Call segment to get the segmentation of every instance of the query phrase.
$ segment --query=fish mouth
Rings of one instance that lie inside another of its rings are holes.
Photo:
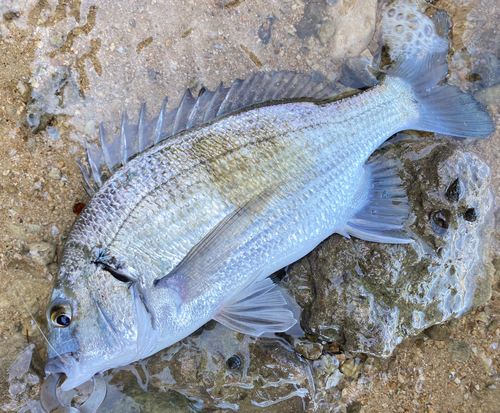
[[[45,374],[60,374],[62,373],[68,375],[69,371],[71,371],[74,363],[74,353],[70,352],[53,357],[49,359],[45,366]]]

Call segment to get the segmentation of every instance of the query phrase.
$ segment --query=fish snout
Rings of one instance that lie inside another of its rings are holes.
[[[74,354],[72,352],[68,352],[54,357],[49,359],[45,366],[45,374],[58,374],[62,373],[67,374],[71,370],[71,366],[73,363],[73,358]]]

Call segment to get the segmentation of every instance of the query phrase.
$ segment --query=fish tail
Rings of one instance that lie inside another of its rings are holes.
[[[446,84],[442,84],[448,72],[447,51],[445,52],[423,54],[414,54],[395,64],[393,69],[388,72],[388,77],[399,77],[411,85],[413,96],[417,103],[418,114],[408,125],[409,129],[413,129],[461,137],[482,138],[489,136],[496,129],[489,115],[480,104],[471,95],[464,93],[457,87]]]
[[[486,137],[494,131],[493,122],[485,110],[471,95],[463,93],[459,88],[446,84],[445,79],[448,73],[447,55],[449,50],[448,36],[450,25],[448,14],[441,10],[436,11],[431,18],[419,12],[420,3],[396,0],[385,8],[382,18],[383,38],[392,59],[396,62],[388,73],[387,82],[399,77],[412,86],[411,95],[418,111],[407,124],[407,128],[463,137],[479,138]]]

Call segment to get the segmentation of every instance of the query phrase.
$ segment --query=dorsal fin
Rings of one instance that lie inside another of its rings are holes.
[[[103,125],[99,125],[100,147],[86,142],[87,157],[90,169],[80,164],[87,192],[92,195],[101,187],[104,181],[102,170],[105,165],[112,173],[132,157],[154,145],[180,132],[211,122],[220,118],[256,105],[293,99],[310,99],[319,101],[335,97],[338,93],[338,88],[334,84],[318,83],[309,75],[285,71],[255,73],[245,80],[237,79],[228,89],[221,85],[214,91],[203,88],[198,98],[194,98],[187,89],[178,108],[167,112],[166,108],[168,99],[165,100],[158,116],[147,122],[145,103],[141,107],[138,124],[128,124],[127,115],[123,115],[119,134],[108,142]]]

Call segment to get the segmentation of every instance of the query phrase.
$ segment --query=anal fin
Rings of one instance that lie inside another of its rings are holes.
[[[282,295],[270,278],[266,277],[250,284],[234,297],[223,305],[223,306],[216,315],[214,319],[227,327],[236,331],[254,336],[259,336],[264,333],[269,332],[282,332],[286,331],[297,323],[291,311],[283,307],[286,303]]]
[[[360,190],[368,192],[368,199],[366,204],[354,214],[344,229],[348,234],[367,241],[400,244],[414,241],[400,231],[409,214],[409,207],[407,198],[400,179],[397,174],[398,162],[379,156],[364,165],[365,171],[363,178],[364,182]]]

